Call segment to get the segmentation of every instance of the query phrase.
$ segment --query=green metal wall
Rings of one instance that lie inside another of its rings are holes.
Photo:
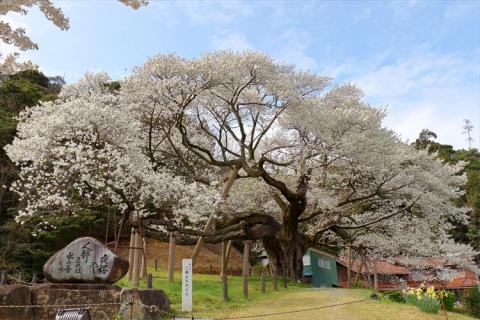
[[[310,255],[310,266],[304,266],[304,275],[312,275],[312,285],[315,287],[327,287],[338,286],[338,281],[336,264],[336,260],[332,257],[313,250],[308,249],[306,253]],[[330,266],[330,269],[325,268],[325,262],[328,262]],[[319,265],[319,260],[323,260],[321,261],[322,266]]]

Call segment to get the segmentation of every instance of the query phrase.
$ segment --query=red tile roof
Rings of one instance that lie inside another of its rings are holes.
[[[474,272],[467,270],[461,270],[457,273],[456,277],[446,283],[446,288],[450,289],[459,288],[472,287],[478,284],[476,276]]]
[[[407,275],[411,273],[407,268],[384,261],[377,261],[373,264],[370,260],[367,264],[368,264],[368,269],[371,274],[376,270],[378,274],[391,275]],[[352,271],[358,273],[361,263],[359,260],[353,260]],[[348,260],[343,258],[337,258],[337,262],[347,267],[348,265]],[[364,267],[361,273],[367,273]]]

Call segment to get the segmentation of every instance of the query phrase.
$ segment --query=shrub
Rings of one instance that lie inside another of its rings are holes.
[[[471,315],[477,318],[480,318],[480,286],[475,286],[477,287],[472,287],[468,292],[466,297],[465,298],[465,302],[468,310]]]
[[[417,305],[420,310],[427,313],[436,313],[439,311],[440,307],[440,299],[429,296],[425,295],[417,299]]]
[[[393,291],[393,292],[386,293],[385,296],[389,301],[400,303],[405,303],[406,301],[405,297],[402,293],[397,291]]]
[[[443,291],[439,292],[439,295],[443,301],[443,303],[445,307],[448,311],[452,311],[454,308],[456,297],[454,293],[450,291],[442,290]]]
[[[413,305],[417,305],[417,299],[416,295],[407,295],[406,299],[405,299],[407,304]]]

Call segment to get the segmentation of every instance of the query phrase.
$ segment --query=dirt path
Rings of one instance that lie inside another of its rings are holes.
[[[238,316],[255,315],[284,312],[292,311],[344,303],[366,299],[367,301],[356,303],[337,306],[328,308],[269,316],[261,316],[253,319],[278,320],[294,319],[311,320],[309,319],[330,320],[435,320],[445,319],[441,313],[433,315],[420,312],[417,308],[409,305],[369,299],[369,294],[367,290],[327,289],[297,289],[299,290],[286,291],[277,295],[273,295],[269,298],[246,307],[239,311],[229,312],[221,314],[216,314],[215,317],[228,316]],[[469,317],[454,313],[449,313],[448,318],[452,320],[474,319]]]

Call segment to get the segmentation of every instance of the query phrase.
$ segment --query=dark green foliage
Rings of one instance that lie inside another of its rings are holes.
[[[393,291],[391,292],[385,293],[384,297],[385,296],[389,301],[400,303],[406,303],[405,297],[402,293],[402,292],[397,291]]]
[[[5,186],[0,188],[0,267],[7,267],[13,270],[20,270],[24,272],[41,271],[41,266],[36,265],[50,254],[52,249],[38,240],[34,239],[25,227],[21,227],[14,222],[13,218],[16,212],[17,198],[15,194],[7,189],[15,178],[18,171],[14,164],[8,159],[3,148],[11,143],[16,133],[17,122],[15,117],[27,107],[37,105],[40,101],[55,100],[64,80],[58,77],[51,80],[42,73],[36,70],[28,70],[4,77],[0,83],[0,186]],[[59,243],[58,238],[54,243]]]
[[[442,299],[445,307],[448,311],[452,311],[453,310],[455,305],[456,297],[454,293],[449,291],[445,291],[443,295],[444,295]]]
[[[477,287],[470,288],[465,298],[465,303],[470,314],[476,318],[480,318],[480,286],[475,286]]]
[[[29,225],[19,225],[12,219],[8,220],[4,225],[0,227],[0,231],[4,236],[4,242],[3,253],[8,252],[8,256],[2,257],[3,265],[0,265],[0,269],[6,268],[10,270],[21,271],[28,275],[32,275],[34,273],[41,274],[43,265],[49,257],[57,251],[65,246],[80,235],[97,237],[105,233],[105,215],[91,212],[83,212],[75,216],[61,216],[52,217],[51,221],[55,220],[55,229],[46,228],[49,230],[34,236],[32,225],[42,222],[48,225],[50,221],[40,218]]]

